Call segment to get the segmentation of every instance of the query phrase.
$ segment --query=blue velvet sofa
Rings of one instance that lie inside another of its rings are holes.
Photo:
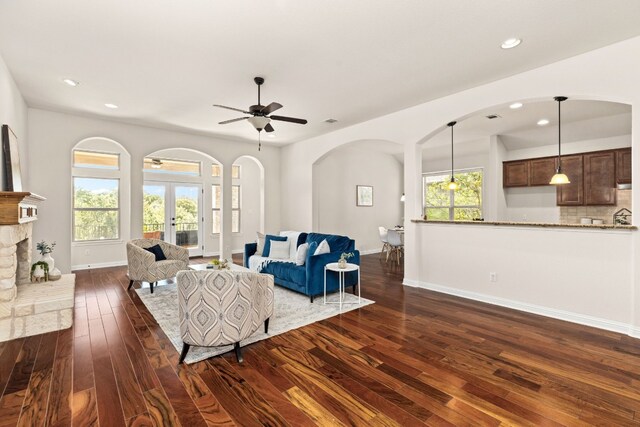
[[[319,255],[308,254],[305,265],[299,266],[292,262],[269,262],[260,272],[273,275],[275,284],[309,296],[312,303],[315,296],[322,296],[324,291],[324,268],[327,264],[337,262],[343,252],[351,252],[355,255],[347,262],[360,265],[360,253],[355,248],[355,241],[345,236],[316,233],[309,233],[306,237],[306,243],[319,245],[325,238],[332,252]],[[334,272],[327,272],[327,293],[336,292],[339,286],[338,274]],[[247,243],[244,249],[244,266],[249,267],[249,259],[257,250],[257,243]],[[352,287],[355,293],[357,282],[357,272],[345,273],[345,287]],[[302,239],[298,239],[297,245],[305,243]]]

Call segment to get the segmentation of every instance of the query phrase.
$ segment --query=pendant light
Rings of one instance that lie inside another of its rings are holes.
[[[450,182],[448,186],[448,189],[453,191],[457,190],[458,186],[459,185],[455,182],[454,173],[454,159],[453,136],[453,126],[457,123],[456,121],[452,121],[447,124],[451,129],[451,175]]]
[[[569,184],[570,181],[566,174],[562,173],[561,162],[561,103],[569,98],[562,96],[558,96],[553,99],[558,102],[558,166],[556,172],[550,180],[549,184],[554,185],[562,185]]]

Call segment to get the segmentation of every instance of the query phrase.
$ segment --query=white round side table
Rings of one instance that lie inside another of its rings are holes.
[[[345,268],[340,268],[338,262],[326,264],[324,268],[324,304],[339,304],[341,312],[345,296],[345,273],[350,272],[357,271],[358,279],[357,283],[358,293],[358,299],[357,304],[360,304],[361,300],[360,289],[360,268],[358,264],[347,263]],[[337,272],[339,277],[339,301],[327,301],[326,297],[327,295],[327,271]]]

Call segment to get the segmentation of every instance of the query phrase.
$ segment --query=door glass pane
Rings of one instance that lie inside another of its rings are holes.
[[[199,193],[199,188],[190,186],[181,186],[175,185],[175,213],[176,211],[175,222],[176,245],[188,248],[194,248],[198,246],[198,231],[199,227],[198,214],[199,209],[198,205]]]
[[[166,197],[164,185],[144,185],[143,190],[143,237],[165,240],[165,209]]]

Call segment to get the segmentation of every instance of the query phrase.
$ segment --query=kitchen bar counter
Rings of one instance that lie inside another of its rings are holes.
[[[412,219],[411,221],[415,223],[438,224],[469,225],[489,226],[526,227],[549,228],[566,228],[589,229],[623,230],[637,230],[638,226],[628,225],[601,224],[597,225],[591,224],[571,224],[549,223],[520,222],[500,221],[468,221],[464,220],[452,221],[434,220]]]

